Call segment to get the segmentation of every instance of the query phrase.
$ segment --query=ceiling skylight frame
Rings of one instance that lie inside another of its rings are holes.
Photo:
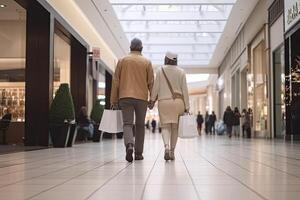
[[[193,65],[205,65],[209,64],[216,47],[223,32],[232,8],[237,0],[110,0],[128,40],[137,37],[143,40],[144,48],[144,54],[154,61],[154,63],[163,64],[164,50],[168,50],[178,53],[179,58],[179,64],[182,63],[189,66],[188,60]],[[202,55],[201,59],[195,57],[194,55]],[[191,58],[187,59],[187,54],[191,54]],[[154,57],[151,55],[159,55]],[[183,62],[180,61],[181,56]]]

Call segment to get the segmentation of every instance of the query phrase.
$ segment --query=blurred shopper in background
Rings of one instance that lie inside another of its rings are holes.
[[[251,124],[250,113],[245,109],[243,109],[242,114],[242,133],[243,137],[245,137],[250,138],[251,136]]]
[[[115,108],[119,105],[122,111],[123,119],[124,141],[126,148],[126,159],[129,163],[133,161],[133,151],[135,148],[135,160],[143,160],[144,139],[145,133],[145,129],[144,125],[148,102],[149,91],[151,91],[153,86],[154,76],[151,61],[145,58],[141,53],[143,49],[142,40],[135,38],[131,41],[130,50],[131,50],[130,54],[124,57],[118,61],[113,79],[111,95],[111,103]],[[136,135],[134,140],[133,130],[134,116],[135,116]]]
[[[209,132],[209,128],[210,130],[209,125],[209,115],[208,111],[206,111],[205,118],[204,117],[205,125],[205,133],[208,134]]]
[[[152,133],[155,133],[157,124],[156,120],[153,118],[151,123],[152,129]]]
[[[161,126],[162,126],[162,135],[164,143],[165,149],[164,160],[175,160],[175,155],[174,153],[177,142],[178,136],[178,124],[179,116],[185,112],[189,112],[189,100],[188,91],[185,72],[177,66],[177,54],[172,53],[168,52],[165,57],[165,64],[162,68],[157,71],[156,78],[152,92],[151,96],[151,100],[149,104],[149,108],[153,108],[155,102],[158,98],[158,108]]]
[[[241,136],[240,135],[240,121],[241,115],[238,108],[236,107],[235,106],[234,113],[234,118],[233,131],[233,135],[237,137]]]
[[[215,134],[215,123],[217,119],[214,111],[213,110],[211,115],[209,115],[209,133],[211,134]]]
[[[223,119],[224,123],[226,126],[226,131],[230,139],[232,136],[232,128],[234,124],[234,113],[229,105],[226,109],[225,113],[224,111]]]
[[[201,114],[199,110],[197,117],[197,127],[199,135],[201,135],[202,129],[202,125],[204,121],[202,114]]]

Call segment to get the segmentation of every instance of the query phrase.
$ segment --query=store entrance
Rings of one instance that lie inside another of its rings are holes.
[[[275,137],[278,138],[283,138],[285,134],[286,130],[286,116],[284,99],[285,89],[285,75],[284,54],[284,47],[283,45],[273,52],[274,66],[273,65],[274,73],[274,114]]]

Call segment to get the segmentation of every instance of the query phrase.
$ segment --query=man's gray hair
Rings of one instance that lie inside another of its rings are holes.
[[[135,38],[131,40],[131,46],[130,47],[131,51],[142,51],[143,47],[142,42],[140,39],[136,38]]]

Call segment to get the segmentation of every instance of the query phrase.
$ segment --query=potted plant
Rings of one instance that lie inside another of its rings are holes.
[[[61,84],[55,95],[55,97],[51,105],[49,115],[49,123],[50,133],[54,148],[55,147],[65,147],[67,146],[71,128],[75,125],[74,121],[75,117],[73,100],[70,92],[69,85],[65,83]],[[71,132],[75,133],[75,129]]]
[[[94,123],[94,130],[93,141],[95,142],[99,142],[100,140],[101,135],[101,131],[98,130],[99,125],[101,121],[104,110],[104,106],[100,104],[101,101],[105,101],[103,99],[99,99],[98,101],[97,99],[92,109],[90,117],[91,119]]]

